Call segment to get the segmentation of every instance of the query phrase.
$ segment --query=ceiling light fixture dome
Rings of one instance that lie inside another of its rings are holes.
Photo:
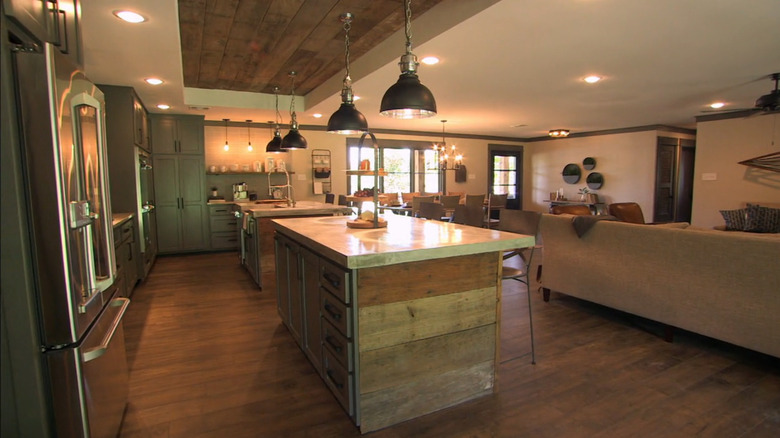
[[[295,111],[295,97],[294,88],[296,72],[292,70],[289,74],[292,83],[291,90],[291,104],[290,108],[291,116],[291,127],[289,133],[282,138],[281,148],[282,150],[307,149],[307,140],[299,133],[297,118]]]
[[[342,99],[342,103],[337,111],[332,114],[328,122],[327,128],[327,132],[341,134],[356,134],[368,131],[367,121],[364,115],[357,110],[354,104],[354,97],[352,89],[352,81],[350,76],[349,63],[349,32],[353,15],[348,12],[340,16],[345,34],[345,64],[346,70],[341,95]]]
[[[411,32],[411,0],[404,0],[405,10],[405,23],[406,51],[401,57],[399,64],[401,71],[398,81],[385,92],[380,105],[380,114],[390,117],[402,119],[425,118],[433,116],[437,113],[436,103],[432,92],[421,83],[416,73],[418,64],[416,55],[412,53]]]
[[[553,129],[548,132],[548,136],[555,138],[561,138],[566,137],[569,135],[570,131],[567,129]]]
[[[266,153],[279,153],[284,152],[281,148],[282,140],[280,128],[279,121],[281,117],[279,111],[279,99],[278,95],[279,87],[275,85],[274,89],[275,99],[275,126],[274,137],[268,143],[266,147]]]

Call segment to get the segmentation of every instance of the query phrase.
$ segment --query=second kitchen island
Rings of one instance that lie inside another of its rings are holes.
[[[448,223],[398,216],[387,216],[388,227],[377,229],[350,229],[345,226],[346,217],[329,217],[273,220],[276,249],[278,310],[282,320],[341,405],[363,434],[488,394],[493,391],[497,366],[500,316],[502,252],[506,250],[534,245],[534,237]]]

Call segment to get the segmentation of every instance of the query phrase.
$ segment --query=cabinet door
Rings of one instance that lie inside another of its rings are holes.
[[[303,345],[303,330],[304,326],[302,284],[302,271],[301,267],[302,261],[300,251],[300,246],[293,242],[289,242],[287,251],[289,275],[289,303],[290,307],[289,326],[291,332],[293,336],[300,345]]]
[[[181,203],[178,190],[179,181],[178,168],[178,159],[174,156],[154,156],[153,161],[154,172],[155,206],[154,212],[157,222],[156,232],[158,250],[162,252],[175,251],[181,247],[180,211]]]
[[[318,256],[305,248],[301,248],[300,253],[302,258],[303,278],[303,311],[305,319],[305,326],[303,340],[303,349],[316,369],[320,372],[322,363],[322,350],[320,304],[319,269]]]
[[[290,308],[289,297],[289,288],[290,278],[288,264],[287,250],[288,246],[286,245],[287,239],[276,235],[274,242],[275,246],[277,295],[277,307],[278,313],[283,323],[289,326],[289,312]]]
[[[134,97],[133,102],[133,140],[135,145],[149,151],[148,145],[146,143],[147,130],[146,127],[146,110],[138,99]]]
[[[157,153],[172,154],[178,152],[177,147],[177,128],[176,119],[171,117],[151,117],[151,143],[150,147]]]
[[[178,184],[182,207],[182,249],[204,249],[208,247],[208,215],[204,183],[204,158],[194,156],[181,156],[177,158],[179,179]]]
[[[184,154],[202,154],[204,150],[204,142],[203,135],[204,127],[202,119],[193,117],[182,117],[177,120],[178,125],[177,129],[178,137],[178,152]]]
[[[50,30],[51,40],[53,44],[57,46],[62,53],[66,55],[77,65],[83,66],[83,57],[81,47],[81,35],[79,26],[81,21],[79,0],[57,0],[57,5],[52,12],[56,17],[56,21],[52,20],[54,25]]]

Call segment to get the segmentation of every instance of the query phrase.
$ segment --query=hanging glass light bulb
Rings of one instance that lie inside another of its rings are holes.
[[[253,147],[251,143],[251,134],[250,125],[252,121],[253,120],[246,120],[247,124],[248,136],[248,144],[247,149],[250,153],[251,152],[253,151]]]
[[[269,141],[266,147],[266,153],[279,153],[284,152],[281,148],[282,140],[280,128],[279,124],[281,117],[279,111],[279,97],[278,95],[279,87],[275,85],[274,89],[275,99],[275,127],[274,136],[271,141]]]
[[[425,118],[433,116],[437,113],[435,100],[430,90],[421,84],[416,72],[418,66],[417,57],[412,53],[411,42],[411,0],[404,0],[405,12],[405,22],[406,52],[401,57],[399,64],[401,71],[398,81],[385,92],[380,105],[380,114],[391,117],[402,119]]]
[[[287,135],[282,138],[281,149],[285,149],[289,150],[294,149],[307,149],[307,140],[299,133],[297,119],[295,111],[295,98],[294,89],[296,72],[292,70],[289,74],[292,82],[291,91],[291,104],[290,108],[291,118],[291,128]]]
[[[223,119],[223,120],[225,123],[225,143],[223,148],[225,151],[229,151],[230,148],[228,142],[228,125],[229,119]]]
[[[346,72],[341,93],[342,103],[338,110],[332,114],[328,122],[327,129],[328,133],[347,134],[356,134],[368,131],[367,121],[363,114],[358,111],[353,102],[352,79],[351,81],[349,66],[349,32],[353,15],[348,12],[340,15],[340,20],[344,23],[343,27],[345,31],[345,62]]]

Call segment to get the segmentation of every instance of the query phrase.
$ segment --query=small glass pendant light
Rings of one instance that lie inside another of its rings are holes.
[[[401,58],[399,64],[401,71],[398,81],[385,92],[380,105],[380,114],[390,117],[402,119],[426,118],[433,116],[437,113],[436,103],[432,93],[428,88],[421,84],[416,72],[418,66],[417,57],[412,53],[411,44],[411,0],[404,0],[405,10],[405,22],[406,52]]]
[[[271,141],[269,141],[266,147],[266,153],[277,153],[286,152],[281,149],[282,140],[279,122],[281,118],[279,111],[279,97],[278,95],[279,87],[275,85],[274,89],[275,99],[275,127],[274,136]]]
[[[327,129],[328,133],[347,134],[356,134],[368,131],[367,121],[363,114],[358,111],[353,102],[352,79],[351,81],[349,66],[349,32],[353,15],[348,12],[340,15],[340,20],[344,23],[343,27],[345,31],[345,62],[346,72],[341,93],[342,103],[338,110],[332,114],[328,122]]]
[[[229,148],[228,137],[228,125],[229,119],[223,119],[223,120],[225,123],[225,141],[224,148],[223,146],[224,151],[229,151],[230,147]]]
[[[246,120],[247,124],[248,136],[248,144],[247,148],[248,152],[252,152],[253,151],[253,147],[251,143],[251,129],[250,125],[252,121],[253,120]]]
[[[295,111],[295,99],[294,88],[296,72],[292,70],[289,74],[292,80],[291,93],[291,105],[290,109],[291,115],[291,128],[287,135],[282,138],[281,148],[282,150],[303,149],[307,149],[307,140],[299,133],[298,128],[297,117]]]

